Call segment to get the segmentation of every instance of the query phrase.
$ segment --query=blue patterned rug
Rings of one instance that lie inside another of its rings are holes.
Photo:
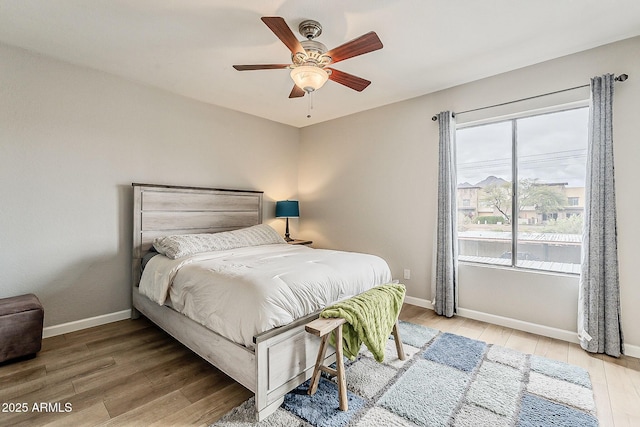
[[[461,426],[477,427],[484,426],[544,426],[589,427],[598,425],[590,379],[587,371],[579,367],[533,355],[529,355],[495,345],[405,322],[400,322],[400,333],[408,358],[401,362],[397,357],[393,339],[389,339],[384,364],[377,363],[365,348],[356,361],[346,363],[349,410],[345,412],[338,410],[338,395],[336,383],[323,377],[314,396],[307,395],[308,382],[286,395],[283,405],[272,415],[260,423],[256,423],[253,398],[234,409],[213,426],[220,427],[268,426],[273,427],[311,426],[326,427],[355,426]]]

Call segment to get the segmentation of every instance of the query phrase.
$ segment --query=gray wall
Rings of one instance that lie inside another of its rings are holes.
[[[636,277],[636,248],[640,238],[638,185],[640,181],[640,143],[640,122],[637,118],[640,104],[640,37],[628,40],[528,67],[424,96],[302,129],[301,136],[299,188],[301,203],[305,210],[300,234],[317,242],[317,246],[374,252],[387,259],[394,275],[407,285],[409,296],[426,302],[431,299],[431,270],[436,211],[438,151],[438,124],[431,121],[431,116],[443,110],[460,111],[501,103],[586,84],[593,75],[629,73],[629,81],[616,85],[614,123],[622,318],[626,343],[640,346],[640,313],[634,305],[640,300],[640,291]],[[549,330],[576,331],[578,280],[576,276],[526,272],[465,264],[460,266],[459,299],[462,312],[488,320],[506,318],[541,326]],[[572,101],[576,94],[565,94],[557,102]],[[404,268],[411,269],[411,280],[402,280]],[[504,108],[485,112],[500,115],[508,113]],[[541,106],[525,104],[509,107],[526,109]],[[563,336],[574,336],[569,331]]]
[[[265,222],[274,216],[274,200],[297,196],[297,170],[280,166],[297,163],[299,133],[298,129],[176,96],[102,73],[49,59],[0,44],[0,233],[0,298],[33,291],[41,300],[45,309],[45,325],[54,325],[125,310],[130,307],[130,282],[132,182],[265,190]],[[283,220],[270,220],[279,229],[283,228]]]

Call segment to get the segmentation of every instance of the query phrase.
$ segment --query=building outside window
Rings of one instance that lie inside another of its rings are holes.
[[[588,106],[534,115],[523,115],[510,119],[478,124],[460,125],[456,132],[458,199],[458,232],[459,260],[524,268],[578,274],[581,260],[583,205],[585,186],[588,123]]]

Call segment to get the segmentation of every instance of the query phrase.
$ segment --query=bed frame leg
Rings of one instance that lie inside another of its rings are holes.
[[[131,318],[132,320],[136,320],[140,318],[141,314],[136,308],[132,307],[131,310]]]
[[[284,401],[284,395],[278,399],[260,410],[257,406],[257,398],[256,401],[256,417],[258,422],[262,421],[277,410],[281,406]]]

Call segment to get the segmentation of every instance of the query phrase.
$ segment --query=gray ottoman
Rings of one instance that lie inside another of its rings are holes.
[[[44,310],[40,302],[36,296],[32,294],[28,294],[20,296],[0,299],[0,362],[25,356],[34,356],[41,348],[42,339]]]

